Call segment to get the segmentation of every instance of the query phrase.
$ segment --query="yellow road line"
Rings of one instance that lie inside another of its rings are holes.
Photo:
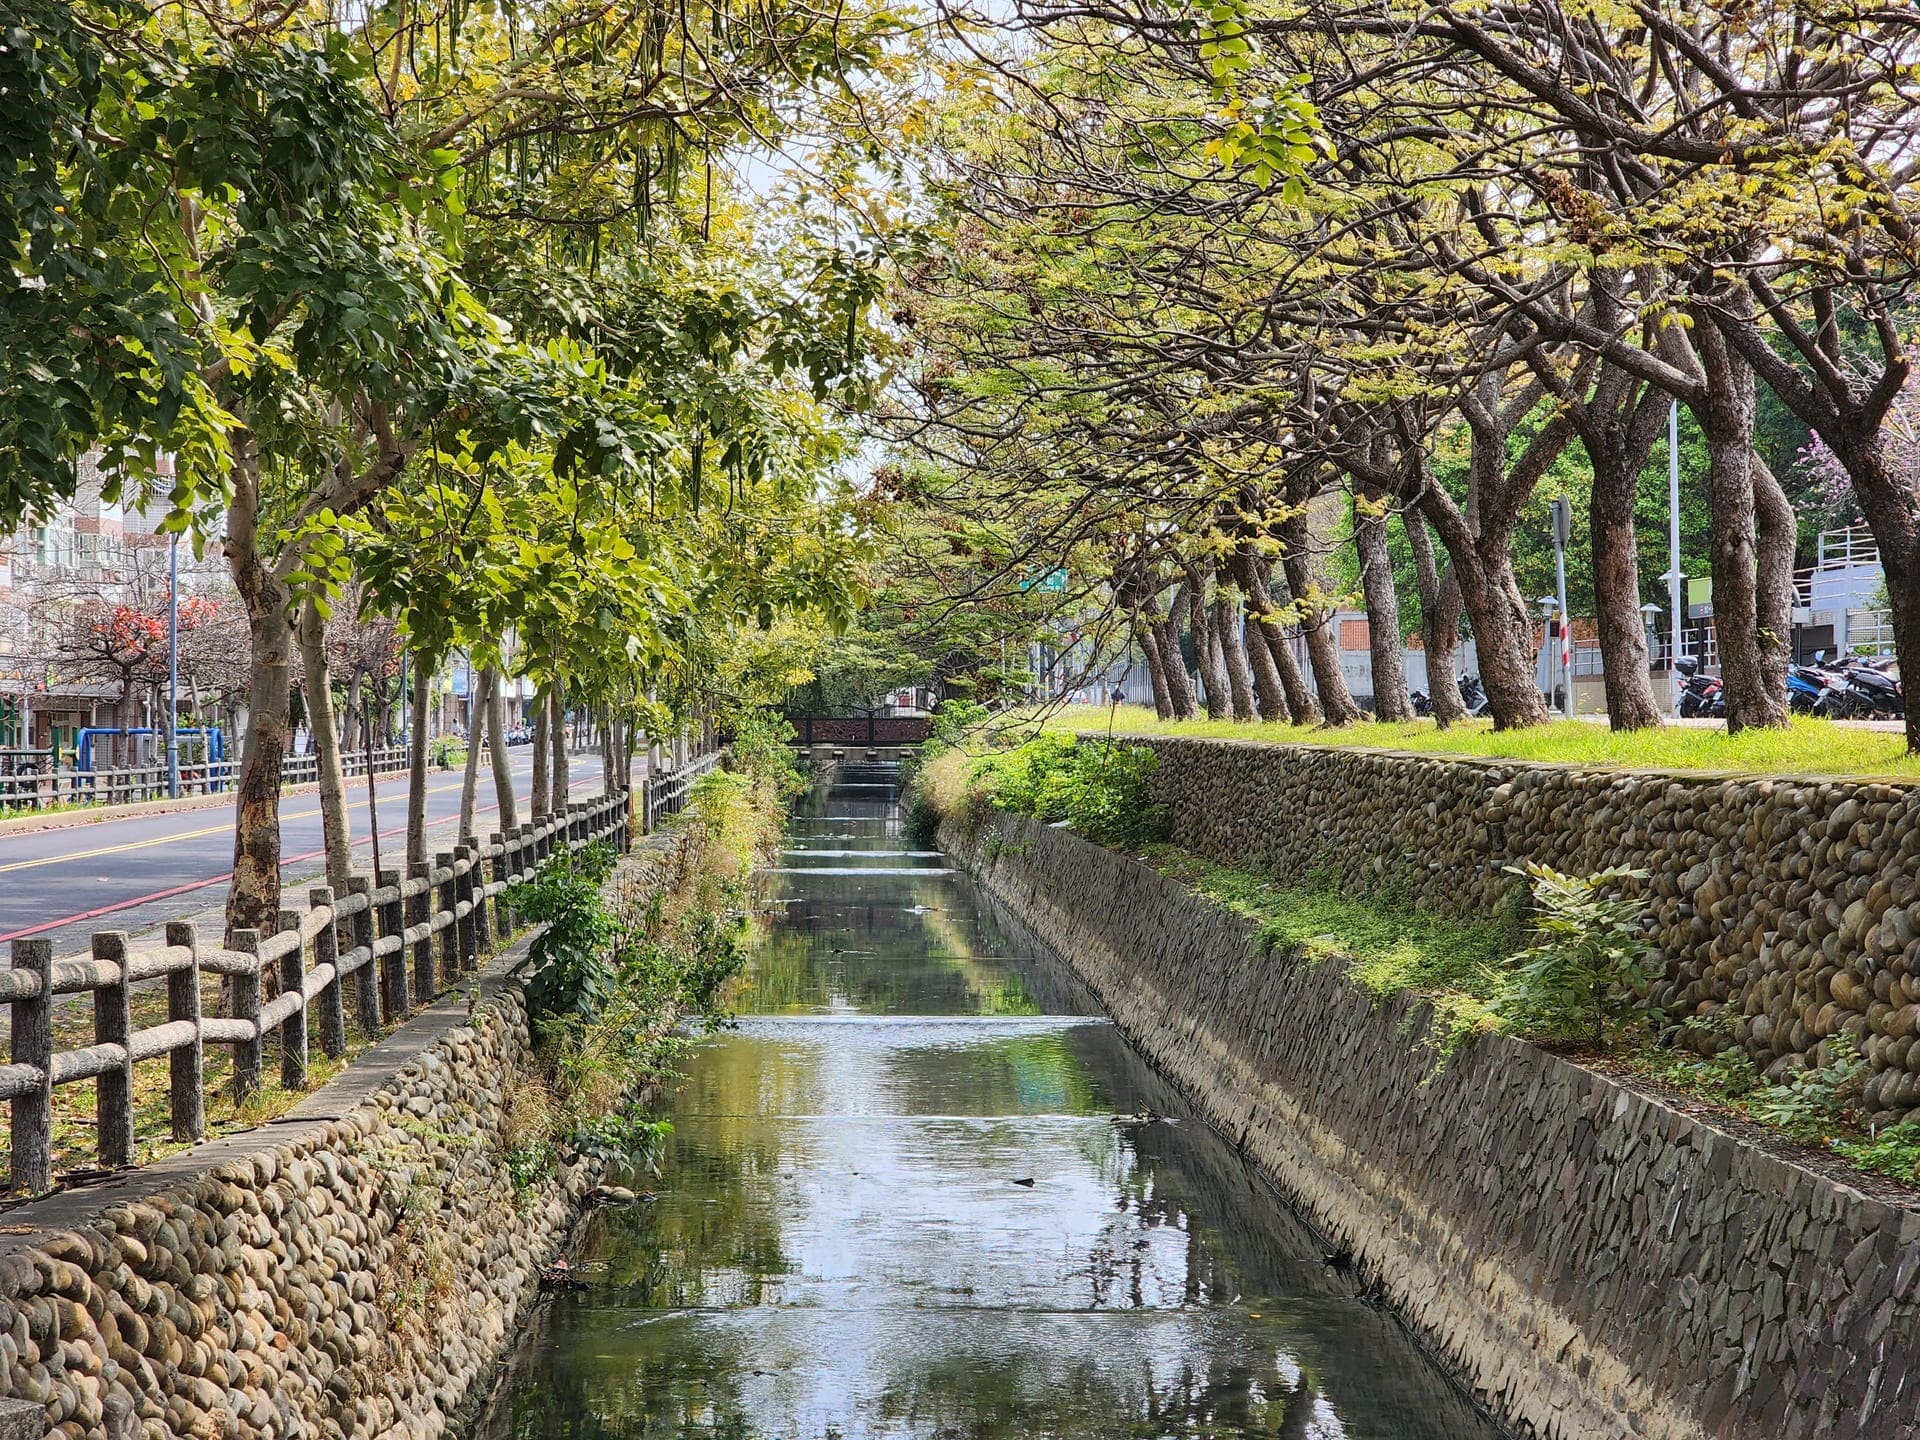
[[[172,842],[232,832],[232,821],[224,824],[88,850],[14,862],[0,865],[0,874],[48,865],[111,855]],[[319,816],[322,812],[318,807],[308,810],[281,814],[282,822]],[[459,783],[427,788],[427,794],[434,794],[459,789]],[[367,801],[363,798],[348,802],[347,809],[365,808]]]

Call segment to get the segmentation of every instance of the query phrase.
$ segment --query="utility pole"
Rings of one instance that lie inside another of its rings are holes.
[[[1671,644],[1669,663],[1671,702],[1677,716],[1680,690],[1675,666],[1681,655],[1684,618],[1684,577],[1681,566],[1679,427],[1679,407],[1677,399],[1670,403],[1669,432],[1669,534],[1670,564],[1668,573]]]
[[[169,798],[180,798],[180,774],[177,715],[178,673],[178,533],[171,536],[169,566],[169,662],[168,711],[165,721]]]
[[[1556,564],[1556,596],[1560,641],[1560,676],[1562,687],[1562,713],[1565,718],[1572,718],[1575,709],[1573,676],[1571,660],[1571,626],[1567,598],[1565,554],[1570,538],[1571,516],[1570,502],[1564,497],[1556,497],[1552,503],[1553,527]]]

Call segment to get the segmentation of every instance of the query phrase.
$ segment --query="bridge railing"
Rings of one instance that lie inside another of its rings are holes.
[[[66,769],[22,770],[0,775],[0,809],[40,809],[60,805],[113,805],[169,798],[169,767],[163,762],[117,769]],[[225,758],[217,760],[183,760],[180,766],[181,796],[210,794],[231,789],[239,762]],[[409,753],[403,745],[342,754],[342,769],[347,778],[363,777],[371,767],[374,774],[391,774],[407,769]],[[282,783],[288,786],[318,781],[318,756],[308,754],[288,756],[282,761]]]
[[[125,931],[95,933],[88,957],[55,960],[48,938],[13,940],[11,970],[0,972],[0,1001],[11,1004],[11,1064],[0,1065],[0,1098],[11,1102],[11,1190],[38,1193],[52,1186],[53,1098],[57,1086],[95,1079],[99,1166],[114,1170],[134,1163],[134,1066],[166,1055],[171,1071],[169,1122],[173,1140],[196,1141],[206,1134],[204,1047],[224,1043],[232,1050],[231,1091],[237,1102],[261,1089],[264,1040],[278,1035],[282,1086],[305,1087],[311,1028],[328,1057],[346,1056],[348,1007],[361,1034],[371,1041],[470,970],[513,928],[503,893],[553,853],[604,840],[623,850],[629,846],[627,795],[618,790],[489,838],[485,845],[462,844],[408,870],[353,877],[344,896],[324,886],[310,890],[306,910],[282,909],[274,932],[237,931],[231,949],[202,946],[193,924],[169,923],[161,947],[133,948]],[[93,1044],[56,1051],[54,1024],[57,997],[92,996]],[[132,1028],[131,987],[161,977],[167,981],[167,1020],[136,1031]],[[203,1015],[201,977],[209,973],[228,978],[229,1014]],[[278,978],[278,993],[268,998],[268,977]]]
[[[924,716],[864,716],[860,717],[788,717],[796,732],[794,743],[805,746],[825,745],[869,746],[913,746],[923,744],[930,735],[931,720]]]

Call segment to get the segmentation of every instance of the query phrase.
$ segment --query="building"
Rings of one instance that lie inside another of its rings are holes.
[[[71,763],[81,730],[121,725],[127,699],[124,685],[95,673],[63,652],[62,643],[83,606],[158,583],[164,587],[166,540],[158,534],[157,518],[103,501],[100,474],[90,461],[82,461],[75,498],[0,541],[0,757],[6,752],[53,752],[59,763]]]

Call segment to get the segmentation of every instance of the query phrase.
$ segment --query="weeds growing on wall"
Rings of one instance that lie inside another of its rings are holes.
[[[1654,976],[1648,941],[1646,904],[1635,891],[1647,872],[1615,866],[1587,876],[1570,875],[1536,862],[1509,871],[1528,880],[1535,909],[1531,922],[1533,943],[1506,962],[1496,976],[1490,1008],[1505,1027],[1543,1041],[1584,1044],[1602,1052],[1619,1033],[1645,1026],[1653,1016],[1643,999]]]
[[[1616,1064],[1833,1155],[1860,1170],[1920,1186],[1920,1116],[1875,1131],[1865,1114],[1867,1067],[1851,1035],[1841,1031],[1824,1042],[1820,1065],[1771,1081],[1733,1041],[1722,1016],[1690,1020],[1678,1033],[1640,999],[1649,976],[1642,929],[1642,902],[1626,890],[1635,877],[1618,873],[1581,877],[1532,873],[1499,918],[1466,921],[1417,908],[1404,888],[1389,885],[1356,895],[1324,871],[1287,886],[1262,872],[1218,865],[1163,844],[1146,852],[1158,869],[1209,900],[1254,921],[1264,950],[1346,962],[1348,978],[1382,1001],[1410,993],[1432,1007],[1431,1037],[1441,1065],[1476,1034],[1501,1031],[1544,1043],[1606,1052]]]
[[[685,808],[670,824],[671,843],[625,873],[610,875],[612,856],[553,857],[533,880],[509,891],[508,902],[520,913],[547,923],[526,961],[527,995],[543,1076],[513,1103],[506,1160],[518,1190],[528,1194],[567,1156],[586,1155],[648,1165],[669,1127],[639,1103],[672,1068],[693,1033],[724,1021],[725,986],[744,961],[748,937],[747,884],[753,866],[777,849],[793,760],[784,745],[755,744],[733,755],[734,770],[710,772],[691,787]]]
[[[1080,740],[1071,735],[1048,733],[1007,750],[967,762],[964,786],[953,786],[958,768],[943,755],[928,763],[929,784],[915,786],[933,812],[932,823],[978,804],[1052,823],[1064,821],[1078,833],[1099,844],[1134,850],[1158,840],[1165,832],[1166,812],[1152,800],[1150,783],[1157,759],[1150,747]]]

